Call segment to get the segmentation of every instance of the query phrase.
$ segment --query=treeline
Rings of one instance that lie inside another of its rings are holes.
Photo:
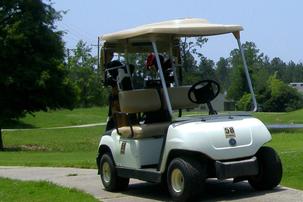
[[[291,82],[303,82],[303,63],[296,64],[292,61],[287,63],[277,57],[271,59],[259,50],[253,42],[245,42],[243,46],[253,85],[259,106],[259,110],[266,111],[291,111],[303,107],[302,95],[288,85]],[[239,49],[232,50],[227,58],[222,57],[216,62],[206,57],[198,51],[207,42],[207,38],[198,38],[194,41],[189,41],[186,39],[181,40],[181,57],[183,65],[183,70],[182,75],[178,69],[179,79],[181,75],[181,81],[183,85],[192,84],[197,81],[205,79],[212,79],[218,81],[221,86],[221,91],[226,94],[226,98],[235,102],[236,110],[250,110],[252,106],[249,90],[243,68],[243,64]],[[102,84],[102,80],[103,76],[97,66],[97,58],[92,56],[91,49],[82,41],[80,41],[69,58],[67,64],[69,71],[69,78],[73,81],[77,91],[77,107],[89,107],[95,105],[107,105],[108,89],[104,88]],[[137,60],[135,66],[143,68],[145,56],[139,55],[141,59]],[[141,75],[141,71],[138,67],[135,75]]]
[[[259,106],[258,105],[260,111],[291,111],[303,107],[302,95],[295,89],[287,85],[291,82],[303,82],[303,64],[301,63],[297,64],[292,61],[287,63],[276,57],[271,59],[259,50],[253,42],[245,42],[243,46],[244,51],[256,96]],[[226,93],[228,99],[235,101],[237,110],[250,110],[252,106],[251,97],[243,68],[243,61],[242,61],[239,49],[235,49],[230,52],[230,56],[227,58],[221,57],[217,63],[212,60],[200,55],[195,54],[195,51],[190,52],[185,60],[186,62],[191,61],[189,65],[191,68],[184,78],[185,82],[189,84],[194,80],[205,79],[213,79],[218,81],[221,85],[222,89],[222,93]],[[197,64],[194,58],[197,56],[201,61]]]

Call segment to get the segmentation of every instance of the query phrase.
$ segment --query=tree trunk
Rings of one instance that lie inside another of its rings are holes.
[[[0,151],[4,151],[3,141],[2,138],[2,129],[0,126]]]

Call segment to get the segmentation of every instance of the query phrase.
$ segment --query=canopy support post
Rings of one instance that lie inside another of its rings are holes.
[[[157,47],[155,41],[152,41],[152,44],[156,59],[157,65],[159,70],[160,78],[163,90],[165,101],[170,115],[172,118],[173,114],[172,107],[170,101],[167,88],[163,72],[162,67],[158,53]]]
[[[252,84],[248,69],[247,63],[245,57],[244,52],[240,39],[240,32],[238,31],[233,33],[237,41],[238,45],[241,55],[243,63],[243,65],[246,77],[248,84],[249,89],[251,94],[254,107],[253,110],[255,113],[258,109],[258,107],[255,95]]]
[[[174,76],[175,86],[178,87],[179,85],[178,79],[177,76],[177,72],[176,67],[174,62],[173,53],[173,37],[170,37],[170,40],[169,47],[170,45],[169,50],[169,55],[172,65],[171,63],[172,67]]]
[[[131,72],[129,67],[129,63],[128,48],[128,40],[126,40],[125,48],[125,52],[126,66],[126,70],[130,77],[131,88],[134,89],[133,82],[133,80]]]

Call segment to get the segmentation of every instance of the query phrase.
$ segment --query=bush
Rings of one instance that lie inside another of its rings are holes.
[[[246,92],[236,104],[236,109],[242,111],[247,111],[251,110],[252,106],[252,98],[251,94],[247,93]]]
[[[258,101],[263,104],[263,111],[279,112],[292,111],[303,107],[303,96],[295,89],[289,86],[280,80],[276,78],[276,75],[270,76],[267,82],[268,89],[265,90],[263,95],[259,96],[261,98],[262,96],[262,99]]]

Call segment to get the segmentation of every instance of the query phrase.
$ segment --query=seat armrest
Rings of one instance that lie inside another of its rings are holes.
[[[119,115],[126,116],[128,123],[129,126],[131,131],[131,137],[134,137],[134,133],[132,124],[129,117],[129,113],[121,112],[115,112],[114,111],[113,116],[115,123],[115,127],[117,131],[118,134],[121,135],[122,135],[119,131],[117,121],[117,115]]]

